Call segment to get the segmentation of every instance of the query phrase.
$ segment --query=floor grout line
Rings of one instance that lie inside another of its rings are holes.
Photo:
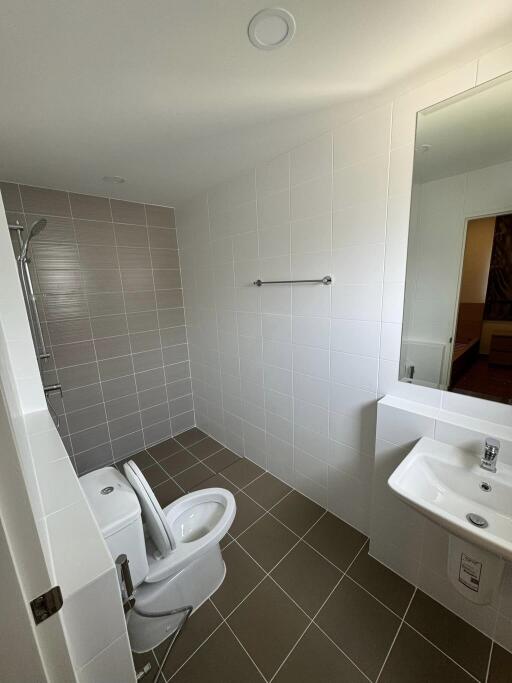
[[[388,651],[380,668],[378,674],[376,678],[376,683],[378,682],[387,662],[392,650],[395,643],[401,630],[407,614],[415,596],[417,591],[416,586],[415,588],[404,613],[397,630],[392,641]]]
[[[491,640],[491,644],[488,661],[486,671],[485,680],[484,678],[485,683],[487,683],[489,679],[490,669],[494,646],[494,642],[495,641]]]

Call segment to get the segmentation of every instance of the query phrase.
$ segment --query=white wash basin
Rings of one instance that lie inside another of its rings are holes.
[[[502,464],[498,458],[496,474],[486,471],[480,467],[480,460],[477,455],[435,440],[425,437],[420,439],[414,447],[388,479],[388,485],[405,502],[453,534],[508,560],[512,560],[512,467]],[[489,525],[485,528],[474,526],[467,518],[468,513],[473,513],[485,519]],[[482,490],[482,486],[491,486],[489,491]]]

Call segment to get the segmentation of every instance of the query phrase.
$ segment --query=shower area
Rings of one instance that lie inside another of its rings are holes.
[[[118,461],[182,432],[195,424],[176,232],[172,207],[143,204],[9,183],[0,183],[13,248],[47,403],[65,447],[78,474]]]

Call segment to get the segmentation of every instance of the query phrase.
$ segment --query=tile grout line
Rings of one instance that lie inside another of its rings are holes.
[[[494,642],[495,641],[491,640],[491,644],[488,661],[487,663],[486,674],[484,680],[485,683],[488,683],[492,658],[494,646]]]
[[[377,675],[376,679],[376,683],[378,682],[388,660],[395,643],[401,630],[407,614],[415,596],[417,591],[417,587],[415,587],[406,609],[396,632],[386,655]]]

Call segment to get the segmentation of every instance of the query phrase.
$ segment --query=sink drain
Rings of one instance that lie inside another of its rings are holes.
[[[480,528],[484,528],[488,527],[488,523],[485,518],[475,513],[468,513],[466,516],[467,520],[474,525]]]
[[[491,485],[487,482],[484,481],[480,483],[480,489],[486,492],[488,492],[492,490],[492,489]]]

